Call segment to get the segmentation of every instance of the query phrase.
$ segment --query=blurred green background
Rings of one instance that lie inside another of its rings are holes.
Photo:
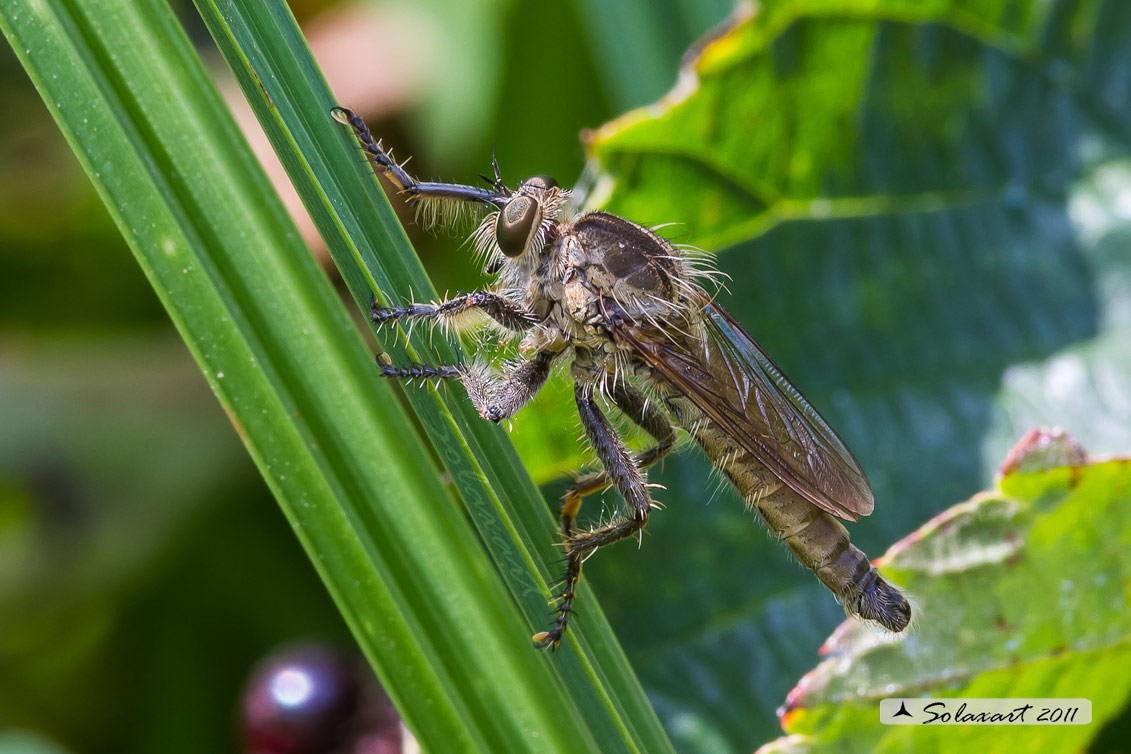
[[[873,480],[878,514],[852,527],[854,540],[874,556],[948,506],[988,486],[1005,451],[1033,424],[1063,424],[1095,454],[1131,451],[1131,253],[1131,158],[1131,16],[1123,2],[884,3],[874,19],[843,18],[874,3],[765,3],[764,24],[710,50],[700,96],[598,132],[590,147],[614,183],[608,206],[645,225],[678,220],[675,239],[726,250],[719,265],[734,278],[724,301],[845,436]],[[235,710],[243,678],[257,658],[281,641],[311,637],[349,648],[345,628],[121,239],[15,60],[0,50],[0,83],[8,116],[0,124],[0,308],[0,726],[37,731],[74,751],[234,751]],[[291,3],[333,88],[423,177],[467,180],[498,155],[506,180],[547,172],[569,185],[582,173],[585,157],[578,135],[671,89],[683,50],[731,10],[727,1],[426,2]],[[748,751],[779,733],[773,713],[842,615],[837,605],[766,536],[694,453],[683,453],[656,472],[668,507],[651,522],[643,546],[604,550],[585,571],[675,743],[683,751]],[[559,380],[515,422],[514,439],[551,505],[563,486],[555,477],[584,461]],[[457,237],[427,235],[408,225],[438,290],[467,290],[480,280]],[[188,3],[180,14],[227,93],[235,90]],[[1125,712],[1094,742],[1093,751],[1123,751],[1130,718]]]

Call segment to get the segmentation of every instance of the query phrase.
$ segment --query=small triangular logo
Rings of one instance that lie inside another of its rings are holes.
[[[899,710],[895,714],[894,712],[893,718],[903,716],[912,717],[911,713],[906,708],[905,702],[901,701],[901,705]]]

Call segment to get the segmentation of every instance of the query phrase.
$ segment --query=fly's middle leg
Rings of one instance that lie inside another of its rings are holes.
[[[615,518],[604,525],[594,529],[570,534],[566,541],[567,551],[567,567],[554,624],[551,630],[534,635],[535,645],[540,648],[558,646],[567,626],[576,594],[576,587],[584,560],[598,548],[633,536],[643,528],[653,506],[642,471],[594,400],[594,383],[577,379],[575,383],[575,398],[585,432],[608,476],[609,481],[622,494],[629,506],[629,513]]]
[[[443,302],[428,304],[411,304],[407,306],[380,306],[374,301],[370,311],[370,320],[380,325],[403,320],[413,321],[428,320],[446,326],[456,325],[460,317],[474,311],[481,311],[504,328],[514,332],[523,332],[537,324],[537,317],[517,304],[492,291],[478,291],[460,295]]]

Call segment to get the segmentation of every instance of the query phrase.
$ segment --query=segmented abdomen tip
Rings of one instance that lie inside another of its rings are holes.
[[[900,633],[910,624],[912,613],[910,604],[901,592],[881,578],[878,578],[862,596],[859,613],[861,617],[878,622],[887,629],[895,633]]]

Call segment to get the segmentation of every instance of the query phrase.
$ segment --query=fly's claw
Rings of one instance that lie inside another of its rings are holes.
[[[558,607],[554,625],[550,630],[536,633],[532,638],[535,648],[555,650],[559,647],[569,619],[569,615],[573,612],[572,607],[572,589],[568,589],[561,596],[562,602]]]
[[[379,303],[374,295],[371,299],[369,314],[370,321],[374,323],[380,327],[403,316],[405,312],[404,307],[391,307],[383,306]]]
[[[353,111],[343,107],[336,106],[331,109],[331,115],[335,120],[356,130],[358,128],[353,123],[361,120]],[[360,126],[364,127],[363,122]]]
[[[374,307],[370,312],[370,320],[380,328],[392,321],[394,321],[398,318],[396,313],[392,308],[378,307]]]
[[[338,122],[348,126],[352,129],[363,150],[368,154],[370,159],[387,179],[400,191],[411,191],[415,189],[416,181],[403,170],[403,164],[398,164],[393,158],[392,152],[384,149],[382,141],[374,139],[364,121],[353,111],[343,107],[336,106],[331,109],[331,116]]]
[[[497,406],[486,406],[479,412],[481,417],[496,424],[507,418],[503,409]]]
[[[536,649],[545,649],[556,650],[560,643],[560,631],[555,637],[554,632],[541,631],[533,635],[532,640]]]

